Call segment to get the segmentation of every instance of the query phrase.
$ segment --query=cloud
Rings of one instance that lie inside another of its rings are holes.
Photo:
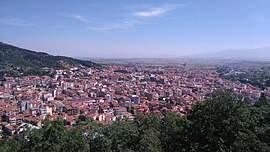
[[[148,11],[144,11],[135,13],[135,16],[146,17],[158,16],[167,12],[168,10],[169,9],[161,8],[152,8],[152,9]]]
[[[142,17],[154,17],[162,15],[177,8],[185,6],[184,4],[165,4],[160,7],[154,7],[150,8],[146,11],[139,11],[134,13],[135,16]]]
[[[18,26],[31,27],[33,26],[41,28],[56,29],[64,28],[64,26],[54,25],[43,25],[43,24],[41,25],[25,21],[17,19],[11,18],[13,19],[1,18],[0,19],[0,24],[7,25]]]
[[[37,24],[32,23],[17,19],[6,19],[0,18],[0,24],[10,25],[17,26],[34,26]]]
[[[93,31],[104,32],[108,32],[112,33],[117,32],[125,32],[129,31],[129,29],[139,24],[143,24],[143,22],[136,20],[126,20],[116,23],[109,23],[98,25],[93,25],[86,27],[89,29]]]
[[[97,17],[92,16],[90,21],[89,17],[80,15],[79,14],[75,15],[71,15],[61,14],[67,17],[72,18],[85,23],[85,25],[89,30],[99,32],[107,32],[111,33],[118,32],[125,32],[130,31],[133,27],[150,22],[147,18],[152,17],[160,16],[171,11],[184,6],[187,4],[163,4],[158,7],[148,6],[150,5],[133,6],[132,8],[128,8],[120,9],[120,11],[124,11],[121,14],[121,15],[113,13],[101,14],[105,16],[106,20],[100,20],[100,18],[95,18]],[[144,8],[149,8],[142,11],[138,11],[143,9]]]
[[[79,15],[67,15],[67,17],[68,17],[84,22],[90,22],[89,18],[85,16]]]

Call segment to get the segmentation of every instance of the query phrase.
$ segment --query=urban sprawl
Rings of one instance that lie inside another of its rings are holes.
[[[15,133],[22,132],[26,127],[31,128],[41,128],[43,121],[65,120],[66,127],[71,127],[76,123],[80,116],[84,116],[85,119],[91,121],[98,121],[102,123],[111,123],[115,121],[130,120],[139,115],[148,115],[152,113],[162,116],[166,112],[173,112],[181,116],[185,115],[194,103],[203,101],[211,96],[211,94],[214,90],[221,89],[231,90],[237,97],[252,104],[259,99],[261,93],[260,89],[249,84],[243,84],[219,78],[217,72],[213,70],[196,70],[186,69],[182,67],[154,67],[132,66],[110,66],[108,65],[98,69],[92,68],[87,68],[83,66],[74,67],[67,70],[56,70],[48,68],[40,69],[43,71],[54,73],[54,78],[47,76],[25,76],[20,78],[16,77],[4,77],[0,84],[0,120],[1,124],[0,129],[0,134],[1,138],[4,129],[10,137]],[[270,92],[266,90],[265,94],[270,97]]]

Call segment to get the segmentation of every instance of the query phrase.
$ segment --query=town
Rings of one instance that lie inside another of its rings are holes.
[[[66,127],[72,127],[78,120],[91,121],[97,121],[101,123],[111,123],[115,121],[128,120],[132,120],[139,115],[147,115],[154,113],[162,117],[167,112],[172,112],[183,117],[196,102],[201,102],[209,98],[214,90],[223,89],[230,90],[238,99],[247,101],[249,104],[253,104],[261,97],[261,90],[257,87],[248,84],[244,84],[220,78],[215,70],[199,70],[189,69],[182,67],[173,67],[126,65],[105,65],[101,68],[88,68],[82,65],[68,69],[56,70],[49,68],[44,68],[40,70],[52,73],[55,77],[43,76],[25,76],[20,78],[16,77],[4,77],[0,84],[0,112],[1,118],[0,137],[4,134],[11,136],[16,133],[23,132],[26,126],[35,129],[42,128],[42,121],[65,120]],[[265,89],[265,94],[270,97],[270,89]]]

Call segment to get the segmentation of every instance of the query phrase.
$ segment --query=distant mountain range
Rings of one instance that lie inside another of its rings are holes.
[[[198,59],[202,58],[207,59],[232,59],[247,60],[251,59],[260,60],[270,60],[270,47],[261,47],[263,48],[249,49],[234,49],[221,51],[217,52],[212,52],[199,54],[188,56],[183,57],[185,58],[193,58]]]
[[[9,75],[13,76],[26,75],[41,75],[45,74],[41,69],[45,67],[56,69],[62,69],[69,68],[69,67],[81,65],[89,67],[99,67],[100,65],[90,61],[81,60],[68,57],[60,56],[55,56],[42,52],[37,52],[21,48],[0,42],[0,77],[1,77],[6,74]]]

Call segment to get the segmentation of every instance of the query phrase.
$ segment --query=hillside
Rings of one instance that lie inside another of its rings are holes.
[[[100,65],[90,61],[86,61],[62,56],[55,56],[42,52],[37,52],[21,48],[0,42],[0,77],[1,77],[6,74],[11,76],[30,75],[48,75],[48,73],[44,73],[41,69],[45,67],[56,69],[63,69],[68,68],[74,66],[81,65],[89,67],[99,67]]]
[[[270,58],[270,47],[261,47],[263,48],[247,49],[238,49],[226,50],[222,51],[205,53],[189,56],[186,57],[188,58],[198,58],[223,59],[237,59],[244,60],[248,59],[263,60],[269,60]]]

